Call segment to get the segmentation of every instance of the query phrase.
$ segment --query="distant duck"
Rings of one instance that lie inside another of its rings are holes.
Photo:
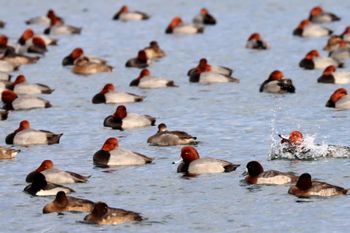
[[[143,12],[137,11],[129,11],[128,7],[127,5],[123,5],[120,10],[114,15],[113,20],[118,20],[126,22],[127,21],[145,20],[147,20],[151,17],[149,15]]]
[[[86,60],[86,59],[90,62],[100,64],[107,64],[107,61],[103,59],[99,58],[93,56],[85,55],[84,51],[82,48],[78,47],[79,48],[76,48],[68,55],[63,59],[62,64],[64,66],[73,65],[79,61],[81,59]]]
[[[199,15],[195,16],[193,20],[193,23],[196,24],[213,25],[217,24],[216,23],[216,21],[215,17],[210,14],[207,8],[202,8],[199,13]]]
[[[56,14],[54,10],[50,9],[45,16],[39,16],[31,18],[25,22],[29,25],[34,24],[38,24],[46,26],[49,26],[51,21],[50,19],[55,17],[60,19],[61,22],[64,22],[62,18],[57,15]]]
[[[16,157],[16,155],[21,151],[13,148],[12,148],[0,146],[0,159],[12,159]]]
[[[3,60],[7,57],[12,56],[14,55],[16,51],[15,52],[15,47],[8,44],[8,37],[5,35],[0,35],[0,59]]]
[[[124,103],[142,102],[143,101],[145,97],[144,96],[140,96],[132,93],[124,92],[116,92],[114,85],[110,83],[107,83],[100,92],[93,97],[92,102],[92,103],[96,104],[103,103],[107,104]]]
[[[302,21],[301,21],[297,28],[293,31],[293,35],[303,37],[319,37],[331,35],[333,32],[333,31],[325,27],[319,26],[321,25],[314,24],[309,20],[304,20]]]
[[[323,50],[331,52],[339,48],[340,47],[340,43],[342,40],[342,38],[340,36],[336,35],[331,35],[327,41],[327,43],[323,48]],[[348,47],[350,46],[348,43]]]
[[[113,67],[107,64],[97,63],[94,62],[89,60],[88,58],[84,58],[77,60],[72,69],[72,72],[79,75],[90,75],[98,73],[107,72],[111,72],[113,71]]]
[[[125,65],[127,67],[131,67],[140,68],[140,69],[148,67],[150,65],[151,61],[147,56],[145,50],[140,50],[136,58],[132,58],[127,61]]]
[[[22,46],[28,46],[32,44],[32,39],[35,37],[41,38],[44,42],[46,46],[53,45],[57,45],[57,39],[54,39],[44,35],[34,33],[34,32],[30,27],[23,32],[21,36],[18,40],[17,43]]]
[[[187,24],[183,23],[182,19],[178,16],[176,17],[174,17],[168,26],[165,31],[166,34],[181,34],[185,35],[202,33],[204,32],[204,28],[202,25],[194,24]]]
[[[350,84],[350,72],[344,72],[346,71],[339,72],[337,71],[335,66],[331,65],[324,70],[322,76],[320,76],[317,80],[318,83],[322,83],[341,84]]]
[[[65,192],[63,191],[59,191],[56,195],[55,200],[47,204],[43,207],[43,212],[44,214],[57,212],[57,213],[66,212],[90,212],[93,210],[94,206],[95,203],[89,200],[74,197],[70,196],[66,196]]]
[[[309,19],[311,22],[316,23],[327,23],[336,21],[340,21],[341,18],[334,14],[333,13],[325,12],[322,7],[318,6],[317,6],[313,8],[312,8],[310,12]]]
[[[12,63],[4,60],[0,60],[0,72],[5,73],[10,73],[15,71],[18,70],[18,66],[16,66]]]
[[[54,90],[55,89],[51,89],[49,86],[42,84],[38,83],[32,84],[28,83],[25,76],[23,75],[19,75],[13,83],[8,86],[9,89],[12,90],[17,94],[21,95],[26,94],[51,94]]]
[[[105,142],[101,149],[102,150],[97,151],[93,156],[93,161],[95,165],[100,166],[120,166],[141,165],[151,163],[154,159],[139,153],[128,150],[120,147],[119,143],[117,138],[108,138]]]
[[[216,173],[231,172],[241,165],[237,164],[234,164],[230,162],[223,160],[212,158],[200,158],[199,154],[195,148],[191,146],[186,146],[181,149],[181,155],[182,161],[178,167],[177,170],[178,173],[185,173],[189,175],[195,175],[209,173]]]
[[[295,88],[293,84],[291,79],[284,79],[284,75],[281,71],[277,70],[275,70],[270,74],[269,78],[262,83],[259,90],[261,92],[274,93],[278,94],[289,93],[295,93]]]
[[[338,47],[329,53],[329,57],[334,58],[332,59],[336,60],[340,62],[343,62],[350,58],[350,47],[349,43],[343,40],[342,40],[338,42]]]
[[[111,127],[112,129],[125,130],[135,128],[145,127],[150,126],[154,126],[155,124],[156,119],[154,117],[147,115],[142,115],[134,113],[129,113],[124,105],[119,105],[116,110],[114,114],[109,116],[105,118],[103,125],[106,127]]]
[[[59,18],[55,17],[54,17],[50,19],[50,26],[44,30],[44,34],[47,35],[67,35],[80,34],[82,29],[82,28],[69,25],[63,23]]]
[[[269,48],[269,46],[267,42],[263,40],[260,34],[258,33],[254,33],[250,35],[246,44],[246,48],[260,50],[265,50]]]
[[[346,41],[349,42],[350,42],[350,26],[347,26],[341,35],[341,38]]]
[[[88,223],[95,224],[104,225],[115,224],[119,224],[127,222],[131,222],[136,221],[136,222],[141,221],[143,220],[142,216],[138,213],[122,209],[114,208],[110,207],[105,203],[101,202],[97,202],[94,206],[94,208],[91,213],[86,216],[85,215],[84,221]]]
[[[6,144],[11,144],[23,146],[36,145],[48,145],[55,144],[59,143],[60,139],[63,134],[56,134],[49,131],[43,130],[38,130],[32,129],[31,130],[29,121],[25,120],[24,120],[19,123],[19,128],[14,131],[14,132],[8,135],[7,136],[5,140]]]
[[[350,109],[350,96],[345,88],[339,88],[332,94],[326,104],[326,107],[334,108],[339,109]]]
[[[197,144],[196,137],[194,137],[183,131],[168,131],[166,124],[162,123],[158,125],[158,132],[154,135],[148,138],[147,141],[150,145],[157,146],[167,146],[184,145]]]
[[[160,47],[157,41],[151,41],[148,47],[144,48],[144,50],[148,59],[154,59],[156,60],[162,58],[166,55],[165,53]]]
[[[149,70],[147,69],[143,69],[140,73],[138,78],[137,78],[132,81],[131,80],[130,86],[136,86],[140,88],[147,89],[152,89],[170,87],[177,87],[174,82],[173,80],[170,80],[158,77],[151,76],[151,74]]]
[[[17,96],[18,95],[14,92],[10,90],[6,90],[2,92],[1,98],[4,103],[3,109],[8,110],[28,110],[38,108],[50,108],[52,105],[46,100],[39,97],[27,95]]]
[[[344,64],[330,57],[321,57],[318,51],[316,50],[311,50],[311,51],[307,53],[305,57],[299,62],[299,66],[303,68],[308,70],[319,69],[324,69],[330,65],[338,67],[343,67]]]

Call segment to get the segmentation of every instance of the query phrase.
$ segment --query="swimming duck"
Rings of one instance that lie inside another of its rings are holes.
[[[115,89],[114,85],[108,82],[100,92],[93,97],[92,102],[92,103],[96,104],[103,103],[109,104],[122,103],[126,103],[141,102],[143,101],[145,97],[130,93],[124,92],[116,92]]]
[[[18,39],[17,43],[22,46],[28,46],[32,44],[32,39],[35,37],[41,38],[44,42],[46,46],[53,45],[57,45],[57,39],[55,39],[48,37],[49,36],[34,33],[34,31],[30,28],[29,28],[24,31],[19,39]]]
[[[339,48],[340,47],[340,43],[342,40],[342,38],[340,36],[336,35],[331,35],[327,41],[327,43],[323,48],[323,50],[328,51],[330,52],[335,50]],[[349,48],[349,43],[348,46]]]
[[[16,155],[21,151],[13,148],[11,148],[0,146],[0,159],[12,159],[16,157]]]
[[[341,35],[340,34],[341,39],[346,40],[344,41],[350,42],[350,26],[347,26]]]
[[[340,88],[336,90],[335,90],[333,94],[330,97],[326,104],[326,107],[329,107],[339,109],[350,109],[350,95],[348,95],[347,90],[344,88]]]
[[[0,72],[6,73],[10,73],[18,69],[18,66],[16,66],[10,62],[4,60],[0,60]]]
[[[334,14],[333,13],[325,12],[322,7],[318,6],[317,6],[313,8],[312,8],[310,12],[309,19],[311,22],[316,23],[327,23],[337,21],[339,21],[341,18]]]
[[[82,59],[78,59],[74,66],[72,70],[73,73],[80,75],[89,75],[104,72],[111,72],[113,71],[113,67],[109,65],[105,64],[97,63],[91,61],[87,58],[80,58]]]
[[[207,8],[202,8],[199,13],[199,15],[195,16],[193,20],[193,23],[196,24],[213,25],[214,25],[216,24],[216,20],[209,12]]]
[[[342,40],[338,42],[338,47],[334,50],[329,53],[329,57],[330,57],[340,62],[343,62],[349,58],[350,58],[350,47],[349,43],[343,40]]]
[[[166,55],[165,53],[160,47],[157,41],[151,41],[148,47],[147,47],[143,49],[145,51],[147,59],[158,59],[162,58]]]
[[[269,46],[266,41],[264,41],[259,33],[254,33],[250,35],[246,44],[246,48],[260,50],[265,50],[269,48]]]
[[[51,9],[50,8],[45,16],[39,16],[28,19],[25,23],[29,25],[34,24],[38,24],[46,26],[49,26],[50,24],[51,18],[55,18],[53,17],[60,19],[61,22],[64,22],[62,18],[57,15],[56,14],[54,10]]]
[[[63,58],[62,65],[64,66],[73,65],[79,61],[80,59],[87,60],[90,62],[100,64],[107,64],[107,61],[103,59],[92,56],[86,55],[85,54],[83,49],[78,47],[79,48],[76,48],[67,56]]]
[[[143,69],[140,73],[138,78],[137,78],[132,81],[131,80],[130,86],[136,86],[140,88],[147,89],[163,88],[168,87],[177,87],[174,82],[173,80],[170,80],[157,77],[153,77],[148,69]]]
[[[305,57],[299,62],[299,67],[301,67],[308,70],[319,69],[324,69],[329,66],[332,65],[338,67],[343,67],[344,64],[342,62],[338,62],[338,61],[330,57],[321,57],[318,51],[316,50],[311,50],[311,51],[307,53]]]
[[[127,21],[143,20],[147,20],[151,17],[149,15],[143,12],[137,11],[129,11],[128,7],[127,5],[123,5],[118,12],[114,15],[113,20],[118,20],[126,22]]]
[[[50,26],[44,30],[44,34],[47,35],[67,35],[80,34],[82,29],[82,28],[69,25],[63,23],[63,21],[56,17],[52,17],[50,20]]]
[[[8,110],[26,110],[38,108],[50,108],[52,105],[49,103],[50,102],[39,97],[33,96],[28,95],[18,96],[13,91],[9,90],[6,90],[2,92],[1,98],[4,103],[3,109]]]
[[[307,20],[302,20],[298,26],[293,32],[293,35],[303,37],[319,37],[331,35],[333,32],[333,31],[325,27],[319,26],[321,25],[314,24],[309,20],[305,19]]]
[[[318,83],[324,83],[343,84],[350,84],[350,72],[337,72],[336,68],[334,65],[330,65],[324,70],[322,76],[320,76],[317,80]]]
[[[132,58],[127,61],[125,65],[126,67],[130,67],[141,68],[139,69],[145,68],[149,66],[151,62],[149,58],[148,58],[146,53],[145,50],[140,50],[136,58]]]
[[[286,93],[295,93],[295,88],[293,84],[291,79],[284,79],[284,75],[281,71],[277,70],[275,70],[270,74],[269,78],[262,83],[259,90],[260,92],[275,93],[281,94]]]
[[[196,24],[187,24],[183,23],[182,19],[178,16],[176,17],[174,17],[168,26],[165,31],[166,34],[181,34],[186,35],[193,34],[202,33],[204,32],[204,28],[202,25]]]
[[[12,84],[8,86],[8,89],[12,90],[17,94],[21,95],[26,94],[51,94],[54,90],[55,89],[51,89],[49,86],[42,84],[38,83],[32,84],[28,83],[25,76],[20,74]]]

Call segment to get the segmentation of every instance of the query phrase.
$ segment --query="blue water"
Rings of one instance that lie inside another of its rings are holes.
[[[122,23],[110,20],[124,2],[120,1],[17,1],[1,1],[0,17],[8,23],[0,32],[6,34],[14,43],[27,27],[23,22],[31,17],[44,14],[51,7],[69,24],[84,27],[80,36],[59,36],[59,46],[49,48],[48,54],[35,65],[24,66],[15,74],[23,73],[29,81],[44,83],[56,89],[54,94],[42,96],[52,102],[53,108],[40,110],[11,112],[8,120],[0,122],[0,141],[3,145],[6,135],[16,129],[20,120],[29,119],[33,128],[64,133],[60,145],[25,147],[15,160],[0,161],[0,223],[2,232],[207,232],[347,232],[349,225],[349,196],[301,201],[287,194],[288,186],[272,186],[250,187],[241,183],[241,174],[250,160],[259,160],[265,168],[299,173],[310,172],[313,177],[339,186],[350,187],[350,161],[346,159],[328,159],[298,162],[277,160],[269,161],[268,156],[273,139],[280,133],[287,135],[291,131],[297,129],[315,138],[315,142],[345,145],[349,145],[349,123],[350,111],[337,111],[323,107],[330,95],[339,85],[323,85],[315,83],[322,71],[305,71],[298,68],[298,63],[309,50],[314,49],[321,50],[328,38],[303,39],[292,36],[292,31],[312,7],[319,4],[342,17],[340,22],[326,25],[340,34],[350,21],[350,1],[232,1],[228,0],[216,1],[149,1],[137,0],[128,2],[130,9],[141,10],[151,14],[150,21]],[[124,90],[147,96],[145,102],[127,105],[128,111],[147,114],[157,117],[157,123],[165,122],[170,129],[188,131],[202,142],[196,147],[201,155],[219,158],[242,164],[236,171],[228,174],[203,175],[193,179],[182,179],[171,162],[179,158],[181,146],[161,148],[148,146],[145,140],[156,132],[156,127],[152,127],[121,132],[102,127],[103,119],[115,111],[115,105],[92,105],[91,98],[108,82],[114,83],[118,90]],[[53,197],[32,197],[22,192],[25,185],[25,176],[47,158],[53,160],[57,167],[87,175],[92,175],[88,183],[69,186],[76,190],[75,196],[97,201],[104,201],[111,206],[139,212],[148,219],[142,223],[113,226],[95,226],[80,223],[86,214],[41,214],[42,208]],[[141,90],[129,87],[129,82],[138,76],[139,69],[125,69],[124,63],[155,38],[167,54],[166,58],[152,65],[150,69],[154,75],[173,79],[179,88],[152,90]],[[156,158],[154,164],[145,166],[104,169],[93,167],[92,156],[102,145],[105,139],[112,136],[120,139],[121,146]],[[86,53],[107,59],[115,68],[115,72],[84,77],[72,74],[69,69],[61,66],[62,58],[78,46],[83,47]],[[235,70],[234,76],[240,79],[240,84],[197,85],[189,83],[186,72],[205,56],[210,63],[231,67]],[[187,22],[204,6],[217,18],[218,24],[213,27],[206,27],[204,35],[186,36],[165,35],[164,30],[173,16],[180,15]],[[259,86],[274,69],[279,69],[295,83],[296,93],[288,95],[273,95],[258,92]],[[247,37],[257,30],[272,45],[270,50],[261,52],[251,51],[244,48]],[[38,32],[44,30],[42,26],[32,26]],[[348,89],[350,85],[341,85]]]

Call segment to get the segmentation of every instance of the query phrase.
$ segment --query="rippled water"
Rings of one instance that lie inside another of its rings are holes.
[[[0,122],[0,142],[4,143],[5,136],[18,127],[18,122],[28,118],[33,128],[65,133],[59,145],[37,146],[22,149],[15,160],[0,161],[0,217],[1,232],[116,232],[282,232],[347,232],[349,220],[348,196],[322,199],[299,200],[287,194],[288,186],[273,186],[249,187],[241,183],[243,169],[249,160],[260,160],[266,169],[311,173],[315,178],[350,188],[349,163],[348,159],[328,159],[298,162],[275,160],[269,162],[268,157],[271,143],[278,133],[286,134],[295,129],[301,130],[304,134],[313,135],[316,143],[349,145],[349,111],[337,111],[323,107],[330,95],[339,85],[323,85],[315,83],[322,71],[303,71],[297,66],[300,59],[311,49],[321,49],[326,42],[326,38],[304,39],[293,37],[292,31],[314,5],[320,4],[342,17],[342,21],[327,25],[339,33],[350,23],[350,1],[232,1],[228,0],[216,1],[133,1],[129,3],[130,8],[148,12],[153,16],[149,21],[124,23],[112,21],[112,16],[124,2],[120,1],[18,1],[7,1],[1,0],[1,19],[7,22],[6,28],[0,31],[10,37],[12,41],[17,39],[26,27],[24,21],[30,17],[46,13],[47,9],[52,8],[70,24],[83,27],[82,36],[59,36],[59,46],[50,48],[46,56],[36,65],[21,67],[20,71],[31,81],[45,83],[57,90],[51,95],[45,97],[55,106],[50,109],[12,112],[7,121]],[[156,131],[156,127],[121,132],[102,127],[103,118],[115,111],[114,105],[92,105],[91,98],[108,82],[113,82],[119,90],[126,90],[147,96],[145,102],[127,105],[129,111],[154,115],[158,123],[165,122],[170,129],[184,130],[198,137],[201,142],[197,147],[201,155],[219,158],[242,164],[237,171],[227,174],[205,175],[192,179],[182,179],[171,162],[179,158],[180,147],[161,148],[148,146],[145,139]],[[26,174],[38,166],[45,159],[52,159],[59,168],[93,176],[87,184],[70,185],[76,190],[74,196],[103,201],[114,207],[118,207],[140,212],[148,219],[142,223],[113,226],[96,226],[79,223],[86,214],[43,215],[41,211],[44,204],[51,201],[51,197],[31,197],[23,193]],[[174,79],[179,88],[146,91],[128,87],[129,82],[138,75],[139,69],[125,69],[124,63],[155,38],[167,53],[167,57],[151,66],[150,70],[155,75]],[[122,146],[156,158],[155,163],[147,166],[104,169],[93,167],[92,156],[110,136],[118,137]],[[87,53],[106,58],[115,68],[115,72],[87,77],[77,76],[61,66],[61,59],[77,46],[83,47]],[[186,74],[188,69],[196,65],[200,57],[207,57],[210,62],[235,68],[235,76],[241,79],[240,84],[205,85],[189,84]],[[179,15],[189,22],[202,6],[206,6],[218,20],[218,25],[206,28],[204,35],[188,36],[171,36],[163,33],[172,16]],[[295,84],[297,93],[290,95],[275,95],[258,93],[259,86],[274,69],[281,69]],[[247,37],[254,31],[259,31],[270,44],[273,49],[263,52],[248,51],[244,48]],[[36,32],[44,29],[39,26],[34,26]]]

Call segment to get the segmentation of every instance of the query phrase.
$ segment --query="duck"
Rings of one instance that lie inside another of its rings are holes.
[[[14,92],[10,90],[4,90],[2,93],[1,98],[4,103],[3,109],[8,110],[27,110],[39,108],[48,108],[52,107],[52,106],[49,101],[39,97],[28,95],[16,96],[18,95]]]
[[[20,38],[18,39],[17,43],[22,46],[30,46],[28,45],[32,44],[32,39],[35,37],[41,38],[44,42],[46,46],[50,46],[49,45],[53,46],[57,45],[57,39],[55,39],[48,37],[49,36],[34,33],[33,29],[31,28],[27,28],[22,34]]]
[[[246,44],[246,48],[250,49],[263,50],[269,49],[269,46],[267,42],[263,40],[260,34],[256,32],[252,34],[251,34],[248,39]]]
[[[270,75],[269,78],[262,83],[259,90],[261,92],[274,93],[278,94],[291,93],[295,93],[295,88],[293,84],[291,79],[284,79],[284,73],[278,70],[274,70]]]
[[[6,144],[11,144],[23,146],[36,145],[45,145],[58,144],[60,140],[60,139],[63,134],[56,134],[49,131],[43,130],[38,130],[32,129],[30,128],[30,124],[28,120],[22,120],[19,125],[19,128],[17,129],[12,133],[8,135],[5,139]]]
[[[83,58],[78,60],[77,61],[72,68],[72,72],[79,75],[85,75],[85,76],[94,74],[98,73],[107,72],[111,72],[113,71],[113,67],[107,64],[96,63],[91,61],[87,58]]]
[[[340,44],[340,43],[342,40],[342,38],[340,36],[336,35],[331,35],[327,41],[327,43],[323,48],[323,50],[328,51],[330,52],[335,50],[339,48]]]
[[[6,120],[8,117],[8,111],[4,110],[0,110],[0,121]]]
[[[210,14],[207,8],[201,8],[199,15],[195,16],[193,19],[193,23],[196,24],[210,25],[214,25],[216,24],[216,20],[215,17]]]
[[[5,73],[10,73],[15,71],[18,70],[18,66],[16,66],[10,62],[4,60],[0,60],[0,72]]]
[[[37,16],[29,19],[24,22],[28,25],[36,24],[45,26],[49,26],[50,24],[51,18],[55,17],[60,19],[60,21],[64,22],[64,20],[56,14],[54,10],[51,9],[50,8],[45,16]]]
[[[18,52],[22,54],[25,53],[32,53],[36,54],[43,55],[48,51],[45,41],[40,37],[35,36],[31,39],[31,43],[29,42],[26,44],[22,46],[20,44],[20,46],[17,50]]]
[[[144,96],[140,96],[132,93],[124,92],[116,92],[115,87],[112,83],[107,83],[99,93],[95,95],[92,99],[92,103],[95,104],[105,103],[105,104],[126,103],[142,102],[143,101],[145,97]]]
[[[183,131],[168,131],[167,127],[165,123],[162,123],[158,125],[158,132],[152,136],[151,136],[147,139],[147,143],[154,146],[165,146],[186,145],[191,145],[199,143],[195,140],[198,138],[192,136],[189,134]]]
[[[297,179],[298,181],[298,175],[297,177],[294,173],[288,172],[282,172],[274,170],[272,170],[264,171],[264,170],[261,164],[257,161],[251,161],[247,163],[246,168],[248,173],[246,177],[244,178],[247,183],[250,184],[257,184],[278,185],[282,185],[292,183],[296,183]]]
[[[107,139],[101,149],[101,150],[97,151],[93,156],[93,161],[96,166],[106,167],[107,166],[123,166],[138,165],[142,165],[151,163],[154,159],[139,153],[128,150],[120,147],[118,139],[112,137]]]
[[[317,6],[313,8],[312,8],[309,15],[309,20],[314,23],[327,23],[331,22],[340,21],[341,18],[333,13],[325,12],[321,6]]]
[[[50,26],[44,30],[44,34],[47,35],[69,35],[80,34],[82,29],[82,28],[69,25],[63,23],[60,19],[56,17],[52,17],[50,20]]]
[[[13,91],[17,94],[19,95],[30,94],[50,94],[55,90],[53,89],[52,89],[48,86],[43,84],[37,83],[32,84],[28,83],[25,76],[23,75],[18,75],[16,79],[13,83],[8,86],[8,90],[9,89]]]
[[[341,62],[338,62],[338,61],[330,57],[321,57],[318,51],[316,50],[311,50],[311,51],[307,53],[303,59],[299,62],[299,67],[309,70],[318,69],[324,69],[330,65],[342,68],[345,65]]]
[[[129,85],[132,86],[136,86],[143,89],[152,89],[170,87],[177,87],[174,82],[173,80],[170,80],[158,77],[151,76],[151,74],[149,70],[147,69],[142,69],[138,77],[132,81],[131,81]]]
[[[125,65],[127,67],[131,67],[138,68],[142,69],[147,67],[151,64],[151,60],[148,58],[146,53],[145,50],[140,50],[136,58],[132,58],[127,61]]]
[[[84,221],[88,223],[94,224],[105,225],[115,224],[119,224],[127,222],[134,222],[134,221],[138,222],[143,220],[142,216],[138,213],[122,209],[109,207],[106,203],[102,202],[97,202],[94,206],[94,207],[91,213],[84,217]]]
[[[349,43],[343,40],[342,40],[338,42],[338,48],[337,48],[329,53],[329,57],[334,58],[332,59],[336,60],[340,62],[343,62],[349,58],[350,58],[350,47]]]
[[[51,183],[46,181],[45,176],[39,172],[37,172],[37,173],[33,175],[33,182],[27,186],[25,187],[24,192],[34,196],[49,196],[56,195],[58,192],[63,191],[64,193],[68,193],[75,192],[74,190],[68,187],[63,186],[56,184]]]
[[[212,158],[200,158],[198,151],[194,147],[190,146],[186,146],[181,149],[181,155],[182,161],[178,167],[177,170],[178,173],[185,173],[189,175],[195,175],[209,173],[216,173],[231,172],[241,165],[237,164],[234,164],[230,162],[223,160]]]
[[[326,107],[334,108],[339,109],[350,109],[350,96],[345,88],[338,88],[340,89],[335,90],[331,96],[330,97],[326,104]]]
[[[0,146],[0,159],[12,159],[16,157],[16,156],[20,151],[20,150],[12,148]]]
[[[318,181],[312,180],[312,176],[308,173],[304,173],[300,175],[298,180],[296,184],[290,187],[288,191],[288,193],[300,198],[319,197],[329,197],[334,196],[345,195],[348,193],[348,189],[343,188],[338,186],[332,185],[325,182]]]
[[[129,9],[127,5],[123,5],[117,13],[113,16],[113,20],[118,20],[126,22],[127,21],[147,20],[151,17],[147,14],[143,12],[137,11],[129,11]]]
[[[151,41],[149,44],[149,46],[143,49],[145,51],[146,55],[146,57],[150,59],[155,60],[162,58],[166,55],[165,53],[160,47],[157,41]]]
[[[150,126],[154,126],[155,124],[156,119],[154,117],[147,115],[142,115],[134,113],[129,113],[124,105],[119,105],[116,110],[114,114],[109,116],[104,119],[104,121],[103,125],[106,127],[111,127],[112,129],[125,130],[135,128],[145,127]]]
[[[313,23],[309,20],[306,19],[301,21],[297,28],[293,31],[293,35],[303,37],[319,37],[331,35],[333,32],[333,31],[327,28]]]
[[[349,42],[350,42],[350,26],[347,26],[343,32],[340,36],[342,40]]]
[[[63,58],[62,65],[65,66],[74,65],[78,61],[81,59],[87,60],[90,62],[98,64],[107,64],[107,61],[103,59],[99,58],[93,56],[85,55],[84,50],[81,48],[80,47],[73,49],[73,50],[70,54]]]
[[[3,60],[6,58],[15,54],[15,47],[8,44],[8,37],[5,35],[0,35],[0,59]]]
[[[350,72],[337,72],[336,67],[333,65],[329,65],[323,72],[323,73],[317,80],[318,83],[323,83],[342,84],[350,84]]]
[[[54,164],[52,160],[44,160],[38,168],[32,172],[28,174],[26,178],[26,182],[32,182],[33,178],[33,175],[38,172],[42,173],[45,177],[48,182],[56,184],[61,184],[82,183],[86,183],[88,180],[90,176],[84,176],[73,172],[61,170],[54,166]]]
[[[204,28],[202,25],[196,24],[186,24],[182,21],[181,17],[177,16],[175,17],[174,17],[168,26],[165,31],[166,34],[179,34],[186,35],[202,33],[204,32]]]
[[[70,196],[67,196],[64,191],[58,191],[56,195],[55,199],[51,202],[45,205],[42,210],[43,214],[53,213],[55,212],[59,213],[64,212],[92,212],[95,203],[89,200],[85,199],[78,198]]]

